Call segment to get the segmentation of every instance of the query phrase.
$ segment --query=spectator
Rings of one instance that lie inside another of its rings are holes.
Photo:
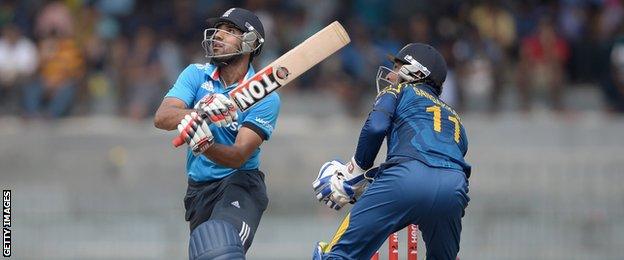
[[[51,30],[48,35],[44,35],[39,44],[39,57],[40,61],[39,76],[33,83],[24,88],[24,93],[25,111],[27,116],[36,117],[42,116],[56,118],[66,115],[70,112],[78,85],[84,74],[85,63],[81,52],[76,42],[69,35],[61,34],[59,31]]]
[[[608,110],[613,112],[624,113],[624,27],[620,27],[620,32],[615,40],[610,53],[610,63],[609,76],[602,79],[602,82],[607,103]]]
[[[563,79],[572,83],[600,84],[607,94],[609,108],[618,110],[614,83],[608,83],[611,48],[616,32],[624,26],[624,5],[621,0],[502,1],[489,0],[469,1],[448,1],[366,0],[344,1],[319,0],[313,1],[254,0],[249,1],[234,1],[255,11],[265,25],[267,34],[273,35],[263,48],[263,55],[254,60],[256,66],[263,67],[333,20],[342,21],[353,42],[329,60],[304,74],[283,91],[301,94],[306,91],[331,90],[341,98],[349,114],[358,115],[362,96],[373,94],[375,88],[371,84],[377,65],[385,60],[385,53],[393,53],[406,42],[412,41],[430,43],[443,51],[448,48],[448,60],[454,60],[444,98],[461,109],[489,109],[493,112],[505,109],[510,104],[502,104],[505,87],[513,85],[517,73],[522,111],[529,111],[531,90],[537,87],[548,87],[550,102],[556,110],[562,109]],[[208,14],[228,8],[233,1],[208,1],[182,0],[165,3],[160,1],[112,0],[73,1],[59,0],[41,0],[21,1],[0,1],[0,29],[9,22],[20,28],[23,35],[36,39],[40,46],[51,46],[60,39],[50,39],[52,34],[69,42],[76,55],[69,59],[84,65],[72,73],[64,72],[58,75],[46,71],[64,70],[50,65],[59,62],[42,61],[35,74],[15,78],[15,84],[5,70],[14,59],[3,59],[5,74],[1,76],[0,99],[26,101],[27,114],[31,116],[65,114],[71,109],[73,114],[118,112],[135,118],[143,118],[151,109],[151,97],[172,81],[171,76],[178,73],[180,62],[207,62],[199,46],[202,35],[195,30],[202,27]],[[45,82],[52,78],[70,78],[73,88],[51,87]],[[551,29],[538,29],[539,17],[545,13],[552,15]],[[555,29],[558,33],[554,45],[550,46],[543,40],[548,33],[535,33]],[[138,50],[138,38],[149,39],[143,41],[151,50]],[[152,30],[146,38],[140,27],[147,22]],[[24,96],[15,98],[8,90],[20,89]],[[560,48],[555,51],[543,51],[553,47]],[[138,76],[147,72],[153,77]],[[3,101],[0,106],[12,106]]]
[[[143,119],[154,112],[163,92],[164,72],[161,65],[154,32],[149,26],[141,26],[138,30],[130,51],[126,61],[126,77],[128,84],[127,94],[129,98],[127,110],[127,116],[135,120]]]
[[[470,20],[476,27],[480,35],[484,40],[489,41],[497,45],[502,50],[500,58],[492,68],[492,88],[490,92],[490,111],[493,112],[499,111],[500,102],[503,86],[505,81],[504,77],[509,65],[512,49],[516,40],[516,28],[515,21],[510,12],[502,7],[500,1],[486,0],[483,4],[475,6],[470,13]]]
[[[36,35],[40,37],[52,34],[53,33],[60,35],[73,35],[75,23],[71,15],[69,8],[61,1],[48,1],[48,2],[39,13],[36,19],[35,30]]]
[[[10,114],[16,113],[19,89],[30,80],[37,68],[38,59],[36,45],[29,39],[23,36],[19,28],[12,24],[3,27],[0,39],[0,112]]]
[[[374,92],[373,78],[376,74],[377,64],[383,63],[386,53],[372,41],[372,34],[364,25],[354,20],[351,24],[351,32],[352,42],[343,49],[341,55],[342,68],[346,73],[352,83],[348,85],[339,85],[342,86],[348,86],[349,89],[342,89],[338,91],[347,107],[347,111],[353,115],[359,115],[359,107],[361,99],[365,94]]]
[[[463,91],[458,83],[456,71],[457,66],[456,61],[453,56],[453,43],[450,41],[446,41],[440,43],[438,49],[444,58],[447,63],[447,72],[446,79],[443,84],[442,88],[442,92],[440,95],[440,99],[449,105],[455,108],[456,111],[460,111],[464,110],[464,95]]]
[[[550,105],[556,111],[562,111],[563,107],[562,100],[562,93],[565,76],[564,73],[564,67],[569,55],[569,50],[567,42],[560,36],[558,35],[550,18],[545,17],[540,20],[535,33],[522,40],[520,48],[520,58],[517,71],[517,82],[520,93],[521,110],[527,113],[530,109],[532,87],[542,87],[549,88],[550,96]]]
[[[482,37],[476,27],[468,24],[464,26],[462,35],[453,46],[453,59],[447,59],[456,62],[457,84],[458,93],[457,98],[458,104],[457,108],[461,109],[466,105],[473,109],[483,107],[474,107],[469,104],[459,103],[469,100],[478,101],[475,105],[481,104],[487,102],[481,102],[489,96],[491,98],[498,97],[501,86],[495,86],[495,84],[503,84],[497,81],[496,68],[502,64],[502,51],[500,45],[496,44],[493,40]],[[490,110],[495,113],[498,109],[496,104],[492,104],[498,100],[493,100],[490,104]]]
[[[515,22],[510,12],[500,6],[499,1],[487,0],[484,4],[475,6],[471,11],[470,15],[471,21],[477,28],[482,37],[489,40],[493,40],[501,46],[502,48],[507,49],[511,48],[516,38]]]
[[[430,44],[434,44],[432,41],[432,34],[431,30],[432,26],[428,17],[422,14],[418,14],[410,17],[408,21],[408,42],[416,42]]]

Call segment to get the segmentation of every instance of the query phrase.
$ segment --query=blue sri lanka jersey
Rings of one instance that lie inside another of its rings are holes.
[[[222,86],[219,76],[219,71],[217,67],[211,64],[191,64],[180,74],[177,80],[165,97],[171,97],[180,99],[186,104],[186,108],[193,108],[204,96],[216,93],[226,94],[243,81],[227,86]],[[238,112],[238,121],[224,127],[218,127],[210,124],[210,129],[217,143],[228,145],[234,144],[236,137],[241,126],[249,127],[257,133],[265,140],[269,139],[275,128],[280,106],[280,99],[278,93],[274,92],[245,112]],[[187,161],[186,168],[189,178],[195,181],[209,181],[223,178],[238,170],[219,165],[209,159],[205,155],[194,156],[191,150],[187,148]],[[244,170],[259,169],[260,148],[259,147],[239,169]],[[250,66],[244,78],[246,80],[255,74],[254,69]]]
[[[356,161],[362,168],[366,169],[371,167],[385,136],[387,140],[388,149],[386,162],[391,163],[413,159],[418,160],[431,167],[458,169],[465,172],[469,178],[472,167],[463,159],[467,151],[468,142],[465,130],[457,113],[449,106],[441,101],[433,88],[425,84],[400,84],[396,86],[390,86],[379,93],[375,105],[368,118],[361,132],[355,156]]]

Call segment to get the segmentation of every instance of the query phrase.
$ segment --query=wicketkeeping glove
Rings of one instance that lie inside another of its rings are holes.
[[[195,156],[201,154],[207,150],[214,142],[214,138],[209,128],[207,121],[205,120],[195,112],[193,112],[189,115],[186,115],[177,126],[178,130],[185,141],[189,146]]]
[[[207,95],[203,98],[196,104],[194,108],[200,111],[200,113],[206,113],[210,121],[218,127],[223,127],[227,126],[233,122],[237,121],[238,117],[237,110],[235,104],[228,98],[222,94],[219,93]]]
[[[348,203],[354,203],[359,196],[365,191],[369,183],[364,175],[364,171],[356,164],[354,159],[353,159],[346,165],[341,162],[336,160],[329,161],[322,166],[317,177],[312,185],[318,200],[333,209],[338,210]]]

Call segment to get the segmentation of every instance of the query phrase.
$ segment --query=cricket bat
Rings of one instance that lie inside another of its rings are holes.
[[[283,86],[287,84],[349,43],[350,39],[346,31],[339,22],[335,21],[304,41],[277,59],[231,91],[229,93],[229,97],[236,105],[239,110],[244,112],[273,92]],[[175,148],[185,143],[184,136],[179,135],[172,142]]]

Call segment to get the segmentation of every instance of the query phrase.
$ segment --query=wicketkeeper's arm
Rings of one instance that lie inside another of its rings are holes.
[[[388,93],[380,96],[377,100],[373,109],[370,113],[361,131],[358,142],[354,158],[356,163],[363,169],[366,170],[372,167],[384,139],[391,124],[395,109],[397,98],[392,94]]]

